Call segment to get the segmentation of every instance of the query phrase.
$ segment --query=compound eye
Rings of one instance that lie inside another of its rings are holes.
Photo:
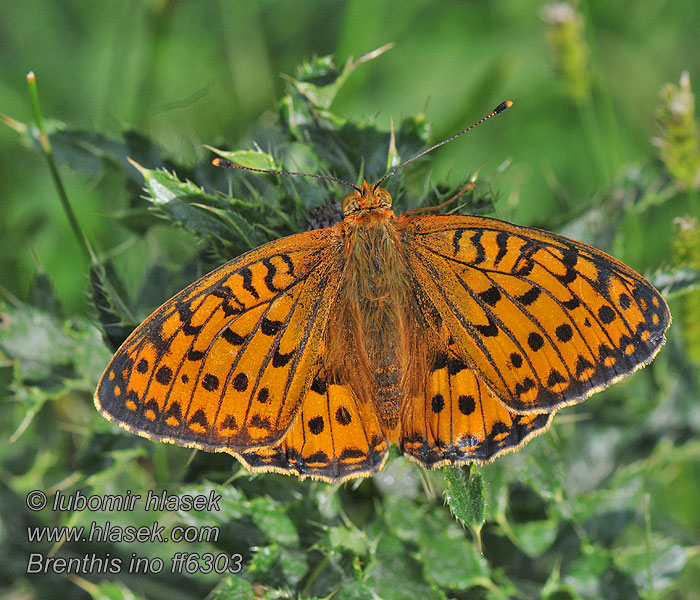
[[[376,197],[389,207],[392,203],[392,198],[388,191],[383,188],[378,188],[375,192]]]
[[[341,205],[344,212],[348,206],[354,202],[359,201],[360,196],[359,192],[355,191],[347,194],[343,199]]]

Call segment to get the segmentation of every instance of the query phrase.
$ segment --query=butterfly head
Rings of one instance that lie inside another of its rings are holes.
[[[378,184],[370,184],[364,181],[360,188],[346,195],[342,202],[342,208],[345,216],[359,211],[376,210],[386,210],[390,208],[392,204],[392,200],[391,196],[387,190],[378,186]]]

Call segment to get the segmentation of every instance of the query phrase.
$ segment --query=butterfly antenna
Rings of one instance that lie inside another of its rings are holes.
[[[374,184],[374,190],[384,181],[406,165],[441,146],[450,142],[482,123],[493,116],[501,113],[512,106],[513,102],[509,100],[501,103],[495,109],[471,125],[461,131],[450,137],[422,151],[394,167],[382,177],[379,181]]]
[[[232,162],[224,158],[218,157],[211,162],[215,166],[225,168],[237,168],[261,173],[310,177],[314,178],[327,180],[337,182],[349,187],[350,187],[359,192],[361,190],[355,185],[342,179],[327,175],[298,172],[294,172],[278,170],[268,170],[249,167]]]

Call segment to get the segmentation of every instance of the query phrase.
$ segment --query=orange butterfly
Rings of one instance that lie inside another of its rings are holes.
[[[557,409],[578,402],[649,363],[664,343],[671,316],[665,301],[651,284],[627,266],[595,248],[549,232],[476,216],[394,216],[390,194],[378,185],[405,162],[372,186],[365,182],[342,200],[345,219],[332,227],[293,235],[264,245],[222,265],[166,302],[129,336],[109,364],[95,394],[95,406],[106,418],[143,437],[204,450],[231,453],[252,471],[273,471],[332,482],[370,475],[381,468],[393,442],[405,456],[428,468],[470,462],[485,463],[505,452],[516,450],[534,436],[547,430]],[[512,105],[509,101],[464,131]],[[215,165],[237,166],[218,158]]]

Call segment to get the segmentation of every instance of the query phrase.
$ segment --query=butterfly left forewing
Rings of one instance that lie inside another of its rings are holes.
[[[408,260],[467,360],[493,391],[511,410],[524,413],[550,411],[579,401],[648,363],[663,344],[670,317],[665,301],[649,283],[630,268],[595,248],[548,232],[516,226],[493,219],[454,216],[437,218],[417,217],[404,221]]]
[[[132,333],[115,355],[102,378],[94,398],[98,410],[110,420],[144,437],[210,450],[230,451],[274,444],[284,435],[296,414],[301,398],[310,382],[329,311],[340,276],[336,243],[329,229],[287,237],[258,248],[214,270],[169,300]]]

